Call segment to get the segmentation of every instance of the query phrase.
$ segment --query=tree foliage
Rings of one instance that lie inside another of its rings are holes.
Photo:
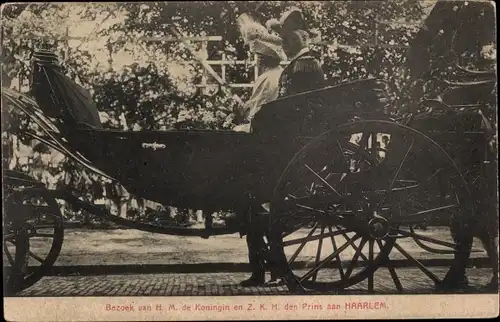
[[[70,18],[105,20],[111,16],[120,16],[120,22],[94,31],[90,38],[97,37],[104,38],[111,58],[121,52],[127,52],[139,60],[122,68],[105,73],[91,69],[93,55],[63,41],[55,41],[50,44],[62,58],[70,75],[91,89],[100,111],[108,113],[108,126],[120,126],[116,119],[122,111],[131,128],[146,129],[166,129],[187,118],[212,128],[227,128],[232,126],[232,117],[220,110],[230,110],[235,103],[226,93],[216,89],[207,95],[207,90],[193,90],[193,84],[200,80],[205,71],[199,64],[183,64],[174,68],[170,62],[195,60],[182,43],[147,41],[136,41],[140,37],[164,37],[173,36],[171,28],[175,28],[185,36],[217,35],[222,37],[223,41],[209,43],[203,52],[209,60],[220,60],[223,53],[227,59],[250,60],[248,49],[243,44],[236,27],[235,19],[243,12],[248,12],[263,24],[268,19],[278,16],[290,6],[297,6],[303,10],[311,28],[318,31],[325,43],[314,47],[324,54],[324,68],[327,76],[332,83],[372,76],[383,78],[397,83],[403,58],[409,42],[417,30],[415,26],[396,25],[404,21],[419,22],[424,14],[417,0],[387,2],[347,2],[341,1],[319,2],[286,1],[276,2],[234,1],[219,2],[215,1],[156,3],[152,2],[134,3],[31,5],[9,5],[4,13],[7,22],[4,26],[4,53],[8,58],[3,66],[6,75],[13,79],[13,73],[17,73],[24,80],[29,80],[29,53],[41,44],[41,35],[51,40],[65,35],[66,28],[73,28]],[[245,66],[228,65],[227,70],[227,81],[231,83],[245,83],[251,81],[253,69]],[[234,91],[245,99],[250,91]],[[172,77],[172,69],[179,70],[182,76]],[[376,20],[392,22],[397,24],[377,24]],[[377,47],[376,43],[395,47]],[[199,49],[200,43],[191,43]]]

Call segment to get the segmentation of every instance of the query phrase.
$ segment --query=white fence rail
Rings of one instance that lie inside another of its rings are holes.
[[[202,42],[202,48],[206,48],[208,42],[216,42],[223,41],[223,36],[184,36],[174,29],[172,31],[175,36],[149,37],[140,37],[136,38],[126,37],[128,42],[134,43],[151,42],[165,43],[174,42],[183,42],[187,48],[197,59],[195,60],[169,60],[170,63],[185,64],[201,64],[206,71],[201,84],[196,84],[195,87],[206,87],[208,88],[222,86],[228,89],[235,88],[251,88],[259,75],[259,71],[257,65],[257,57],[255,56],[250,60],[236,60],[226,59],[226,55],[222,52],[220,60],[208,60],[199,58],[197,53],[191,46],[189,42]],[[420,22],[403,22],[376,20],[374,38],[371,42],[348,45],[349,44],[340,44],[329,40],[315,39],[311,42],[313,45],[326,46],[334,46],[341,49],[371,47],[375,47],[387,49],[396,48],[407,48],[407,46],[396,44],[390,44],[380,43],[378,37],[378,30],[380,25],[387,25],[409,27],[414,28],[419,26]],[[239,66],[243,65],[254,70],[254,78],[247,83],[235,83],[227,82],[227,72],[229,66]],[[65,41],[74,40],[87,41],[87,37],[78,37],[64,36],[56,37],[46,36],[41,39]],[[211,66],[220,66],[220,73],[216,72]],[[217,82],[213,83],[208,82],[208,76]],[[289,62],[284,60],[281,64],[285,67]],[[321,59],[323,62],[324,54],[321,50]],[[112,64],[111,58],[109,63]]]

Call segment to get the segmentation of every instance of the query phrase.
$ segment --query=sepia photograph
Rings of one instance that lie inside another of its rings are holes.
[[[1,87],[3,274],[4,317],[10,321],[50,321],[299,319],[451,317],[498,317],[498,180],[496,4],[488,1],[416,0],[372,1],[245,1],[47,2],[2,3],[1,11]]]

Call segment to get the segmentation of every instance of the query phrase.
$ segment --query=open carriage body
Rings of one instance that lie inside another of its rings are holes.
[[[376,93],[372,90],[381,86],[376,79],[368,79],[283,98],[265,105],[254,119],[252,134],[231,131],[183,130],[161,131],[126,131],[102,129],[94,106],[77,99],[82,95],[80,88],[60,72],[54,57],[41,55],[34,64],[33,91],[40,106],[57,120],[60,133],[66,139],[70,149],[82,155],[94,166],[118,181],[132,194],[167,205],[178,207],[216,211],[221,210],[246,210],[251,204],[269,202],[272,197],[274,187],[287,163],[308,140],[366,110],[373,113],[383,109],[376,105]],[[358,110],[353,112],[351,106],[356,106]]]
[[[35,58],[32,91],[36,101],[9,90],[2,93],[9,103],[26,113],[42,128],[44,135],[23,133],[60,151],[86,168],[120,183],[132,194],[166,205],[208,211],[228,210],[239,213],[252,212],[253,225],[280,238],[267,240],[269,248],[280,249],[287,260],[281,264],[293,270],[294,277],[286,280],[290,289],[298,284],[309,290],[329,291],[350,286],[368,279],[368,289],[373,291],[375,270],[386,265],[398,291],[404,288],[395,271],[395,263],[404,259],[415,264],[436,286],[448,286],[463,274],[472,249],[472,228],[476,222],[473,190],[481,192],[465,177],[473,165],[475,170],[485,160],[480,157],[487,152],[481,116],[476,112],[457,114],[449,105],[437,103],[441,117],[419,115],[392,120],[379,99],[384,97],[383,83],[374,79],[366,79],[324,88],[279,99],[262,107],[253,120],[251,133],[197,130],[147,131],[134,132],[103,129],[94,104],[84,90],[61,73],[54,55],[42,51]],[[21,229],[24,220],[12,231],[17,257],[12,260],[17,288],[24,288],[35,282],[54,263],[62,244],[61,217],[53,199],[61,198],[110,221],[148,231],[179,235],[204,236],[203,230],[172,227],[155,227],[113,216],[63,191],[42,191],[42,197],[57,219],[51,252],[34,275],[25,274],[22,259],[27,253],[30,229]],[[426,252],[446,257],[450,260],[444,273],[437,276],[404,248],[401,241],[409,239]],[[6,177],[12,179],[12,187],[25,187],[31,192],[35,183],[26,176],[6,173]],[[451,231],[451,236],[441,239],[417,231],[428,226],[440,226]],[[466,133],[471,141],[461,152],[445,146],[456,139]],[[234,233],[240,228],[229,227],[209,234]],[[271,203],[270,211],[262,212],[262,203]],[[313,254],[300,259],[302,250]],[[338,237],[343,237],[346,243],[338,244]],[[478,150],[467,153],[470,145]],[[483,84],[497,86],[489,80]],[[240,216],[240,226],[246,223]],[[11,211],[11,217],[19,216]]]

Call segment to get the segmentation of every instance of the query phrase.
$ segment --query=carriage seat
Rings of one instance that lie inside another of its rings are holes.
[[[97,108],[88,90],[79,85],[74,81],[64,74],[56,56],[52,51],[40,50],[34,53],[31,91],[41,109],[50,117],[60,119],[65,124],[85,128],[102,128],[102,124],[100,120]]]
[[[373,114],[381,115],[385,113],[386,103],[389,101],[385,82],[375,78],[367,78],[342,83],[288,96],[283,97],[265,104],[256,114],[252,122],[253,132],[260,132],[279,131],[285,129],[312,128],[317,129],[323,126],[328,127],[334,123],[341,122],[344,117]]]

